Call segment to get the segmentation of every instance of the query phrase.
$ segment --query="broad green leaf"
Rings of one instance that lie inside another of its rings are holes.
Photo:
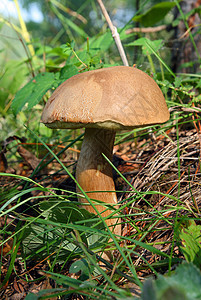
[[[79,259],[81,260],[77,260],[71,264],[69,271],[69,273],[76,273],[80,272],[81,274],[82,275],[78,278],[81,280],[83,280],[83,281],[88,279],[89,278],[89,274],[93,272],[94,268],[94,266],[93,265],[89,265],[89,263],[85,260],[87,259]]]
[[[45,201],[40,204],[40,209],[46,213],[42,215],[48,219],[54,222],[62,223],[66,224],[71,222],[74,223],[77,221],[84,220],[87,218],[87,213],[89,212],[77,206],[77,205],[71,202],[57,202],[57,204],[55,207],[55,201]],[[88,217],[92,215],[88,214]]]
[[[27,102],[29,110],[31,108],[39,102],[44,94],[46,93],[48,89],[52,88],[56,82],[54,73],[43,73],[39,74],[28,83],[20,90],[17,93],[12,103],[12,108],[14,113],[17,114],[23,107]]]
[[[72,203],[66,202],[62,203],[58,203],[56,207],[54,206],[54,202],[48,202],[44,201],[40,206],[40,207],[44,212],[44,216],[50,221],[57,223],[61,223],[66,224],[71,223],[75,224],[79,221],[83,221],[83,226],[85,220],[91,220],[92,221],[86,222],[86,226],[91,226],[96,223],[97,223],[97,220],[93,220],[93,214],[91,214],[86,210],[82,208],[80,208],[76,205]],[[107,236],[103,236],[103,234],[99,233],[99,230],[103,229],[103,224],[100,224],[95,227],[93,232],[86,232],[86,238],[83,234],[82,236],[83,242],[91,247],[99,247],[107,240]],[[54,207],[53,209],[50,208]]]
[[[81,277],[84,278],[85,276],[85,278],[89,276],[89,274],[93,272],[94,268],[93,266],[89,265],[85,258],[78,260],[74,261],[70,267],[69,272],[70,273],[76,273],[81,272],[82,275],[85,275]],[[79,279],[81,279],[80,277]]]
[[[12,103],[12,108],[14,113],[16,114],[20,111],[21,111],[25,104],[29,104],[28,105],[27,109],[30,109],[38,103],[49,89],[54,88],[55,88],[64,81],[73,76],[77,74],[78,72],[77,68],[73,65],[66,65],[66,66],[62,68],[60,72],[54,73],[47,72],[45,73],[41,73],[37,75],[20,90],[17,92],[15,97]]]
[[[49,89],[53,87],[57,87],[58,85],[56,78],[56,74],[52,73],[43,73],[37,75],[37,79],[35,76],[34,86],[35,85],[33,90],[31,94],[29,99],[27,99],[28,105],[28,109],[30,109],[37,104],[41,100],[44,95]]]
[[[182,242],[181,252],[182,251],[183,252],[185,259],[189,262],[193,262],[197,267],[201,268],[201,225],[196,225],[196,223],[194,221],[190,223],[192,224],[187,228],[183,228],[180,232],[180,234],[179,236]]]
[[[90,228],[93,224],[97,223],[97,219],[93,221],[93,215],[84,209],[80,208],[72,202],[59,202],[52,199],[52,200],[42,202],[40,205],[41,212],[42,210],[43,219],[39,218],[34,223],[26,227],[24,231],[24,235],[22,241],[22,256],[27,259],[32,258],[36,256],[42,259],[49,253],[54,253],[49,259],[54,259],[57,255],[57,262],[60,263],[65,261],[69,257],[81,255],[82,251],[77,244],[77,240],[74,240],[71,233],[75,229],[81,233],[80,235],[83,243],[92,249],[97,247],[100,248],[105,244],[107,237],[103,234],[99,233],[98,229]],[[76,226],[76,223],[81,224]]]
[[[175,271],[172,271],[170,276],[163,276],[159,274],[157,280],[148,279],[144,284],[142,290],[142,295],[141,300],[157,299],[164,300],[168,300],[172,299],[177,300],[194,300],[201,299],[201,272],[196,266],[191,263],[187,263],[185,262],[177,267]]]
[[[92,38],[89,39],[90,51],[101,51],[103,52],[108,50],[111,45],[113,41],[110,30],[109,32],[108,30],[107,32],[99,36],[94,36],[96,37]]]
[[[179,299],[188,300],[192,300],[201,299],[201,273],[199,269],[195,265],[191,263],[184,263],[179,265],[175,271],[171,276],[164,276],[160,275],[156,281],[157,293],[158,299],[165,300],[170,299],[181,300]]]
[[[30,224],[29,226],[25,228],[24,232],[24,236],[22,240],[22,256],[26,259],[32,259],[39,256],[40,260],[44,258],[50,253],[54,254],[50,258],[50,260],[54,259],[57,255],[57,263],[63,263],[70,254],[74,256],[78,255],[81,250],[77,248],[77,247],[74,243],[70,242],[71,238],[70,230],[66,230],[59,224],[55,227],[47,224],[45,225]]]
[[[88,269],[86,265],[86,261],[85,259],[85,264],[83,260],[78,260],[74,262],[73,262],[70,267],[69,272],[70,273],[77,273],[81,271],[82,273],[86,267],[88,271]]]
[[[149,280],[146,280],[143,286],[142,297],[143,300],[157,300],[156,294],[156,290],[152,280],[151,279],[147,279]]]
[[[61,69],[60,74],[60,79],[63,80],[61,81],[66,80],[75,75],[78,74],[78,70],[76,66],[72,65],[67,65]]]
[[[156,40],[152,41],[147,38],[143,37],[144,38],[140,38],[133,42],[126,45],[127,46],[142,46],[143,54],[145,55],[154,53],[153,52],[151,49],[151,48],[156,52],[162,47],[164,43],[162,39],[158,40]],[[148,43],[151,46],[149,47],[148,48]]]
[[[163,19],[166,15],[176,4],[177,3],[173,2],[166,1],[157,4],[151,7],[148,11],[143,14],[133,17],[133,21],[138,22],[139,22],[144,26],[146,27],[155,25],[155,24]]]
[[[25,298],[25,300],[38,300],[39,298],[39,296],[35,294],[31,293],[29,293]]]

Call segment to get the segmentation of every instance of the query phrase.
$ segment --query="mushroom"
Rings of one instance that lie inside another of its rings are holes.
[[[120,221],[115,213],[113,218],[106,218],[114,211],[111,207],[118,208],[111,166],[102,154],[103,153],[110,161],[112,157],[116,130],[130,130],[137,127],[142,127],[147,125],[163,123],[169,119],[169,112],[161,90],[153,79],[145,73],[136,68],[124,66],[116,66],[114,67],[104,68],[90,71],[76,75],[67,80],[57,88],[47,102],[42,115],[42,122],[47,126],[51,128],[68,129],[73,129],[85,127],[85,133],[76,171],[76,178],[78,183],[85,192],[91,192],[87,194],[94,202],[96,208],[106,220],[106,224],[112,229],[115,234],[121,235],[121,230]],[[86,198],[80,196],[78,200],[83,204],[89,203]],[[83,206],[90,212],[96,213],[91,205]]]

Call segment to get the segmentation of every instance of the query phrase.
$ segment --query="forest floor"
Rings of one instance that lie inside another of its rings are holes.
[[[172,242],[175,238],[175,232],[170,224],[174,218],[185,220],[185,216],[189,219],[200,218],[201,202],[201,167],[200,163],[201,145],[201,137],[195,129],[179,128],[178,133],[173,127],[164,135],[156,136],[150,132],[139,140],[132,137],[125,143],[115,146],[113,163],[125,178],[129,181],[131,186],[127,185],[121,176],[115,172],[114,177],[116,188],[119,201],[124,203],[132,197],[136,197],[136,201],[122,211],[123,218],[122,235],[129,237],[135,235],[139,240],[147,243],[167,254],[174,253],[175,264],[184,258],[177,243]],[[26,269],[20,259],[21,248],[19,247],[17,256],[10,277],[1,290],[0,298],[13,300],[22,299],[30,292],[35,293],[43,289],[53,289],[56,283],[42,272],[49,269],[48,257],[41,261],[26,261]],[[33,152],[33,146],[15,137],[12,139],[4,141],[1,153],[0,160],[1,171],[22,176],[29,177],[40,161]],[[59,163],[53,161],[36,176],[35,180],[40,180],[40,184],[50,187],[70,191],[75,191],[75,184],[63,171],[55,175],[55,171],[60,169]],[[131,255],[139,279],[143,281],[148,276],[153,275],[153,271],[145,265],[144,258],[158,272],[164,274],[168,269],[168,263],[160,264],[160,255],[154,254],[147,250],[148,249],[136,248],[137,255]],[[9,239],[2,247],[2,259],[1,278],[5,279],[12,257],[10,253],[14,239]],[[68,165],[72,165],[72,172],[74,171],[79,151],[75,148],[62,153],[62,161]],[[6,191],[20,184],[20,178],[0,176],[0,184]],[[18,142],[15,146],[18,154],[19,161],[10,161],[6,159],[6,146],[14,140]],[[7,225],[9,230],[14,232],[17,221],[16,215],[10,214],[0,219],[1,227]],[[115,283],[120,287],[128,289],[136,296],[140,292],[138,287],[127,279],[119,280]],[[19,212],[28,215],[33,215],[33,209],[21,206]],[[62,270],[62,275],[71,276],[68,262]],[[160,217],[151,231],[150,227],[158,214]],[[83,297],[72,294],[70,299],[86,299]],[[38,197],[40,193],[33,191],[31,196]],[[144,197],[139,197],[139,193],[143,193]],[[127,246],[132,246],[130,241]],[[135,226],[131,226],[131,220]],[[137,229],[140,234],[136,235]],[[1,239],[6,238],[1,235]]]

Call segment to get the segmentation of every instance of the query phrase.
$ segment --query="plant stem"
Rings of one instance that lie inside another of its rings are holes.
[[[129,66],[126,55],[121,42],[119,34],[116,27],[113,24],[105,7],[102,1],[103,0],[97,0],[98,3],[107,22],[110,29],[112,33],[112,37],[114,38],[116,44],[122,60],[124,65],[127,66]]]

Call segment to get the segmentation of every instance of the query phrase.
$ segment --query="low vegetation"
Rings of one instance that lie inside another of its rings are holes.
[[[129,64],[133,66],[133,52],[138,53],[134,57],[134,67],[141,69],[153,77],[163,92],[170,114],[170,120],[162,125],[148,126],[127,131],[117,132],[111,165],[119,204],[119,208],[114,212],[121,220],[122,233],[120,237],[112,234],[108,228],[103,228],[99,218],[78,204],[77,199],[75,171],[84,133],[83,129],[73,130],[59,130],[46,128],[40,121],[43,108],[52,91],[67,79],[81,72],[122,64],[109,30],[105,26],[91,36],[86,24],[78,25],[85,20],[81,9],[77,11],[70,10],[70,18],[65,17],[66,7],[59,2],[50,0],[52,13],[61,24],[66,37],[65,44],[53,36],[50,43],[32,39],[20,14],[20,27],[1,17],[2,30],[6,27],[15,31],[17,38],[25,49],[26,57],[7,59],[0,74],[0,126],[2,147],[0,153],[0,191],[1,299],[141,299],[145,300],[188,299],[201,299],[201,190],[200,186],[201,172],[200,156],[201,152],[201,108],[200,103],[201,75],[200,68],[201,62],[197,37],[200,33],[200,25],[188,23],[200,16],[200,6],[196,6],[186,14],[179,1],[154,3],[148,1],[151,6],[142,5],[133,18],[119,33],[126,50]],[[185,31],[182,42],[190,45],[192,51],[196,56],[188,54],[190,61],[181,61],[175,70],[172,54],[175,49],[173,34],[179,24],[184,24]],[[110,261],[106,260],[102,254],[107,246],[113,255]],[[176,7],[179,13],[173,21],[173,11]],[[99,10],[94,1],[89,1],[94,9]],[[1,52],[1,62],[5,55],[6,47]],[[154,31],[159,25],[164,27],[160,31]],[[112,207],[108,205],[104,208],[112,211]]]

